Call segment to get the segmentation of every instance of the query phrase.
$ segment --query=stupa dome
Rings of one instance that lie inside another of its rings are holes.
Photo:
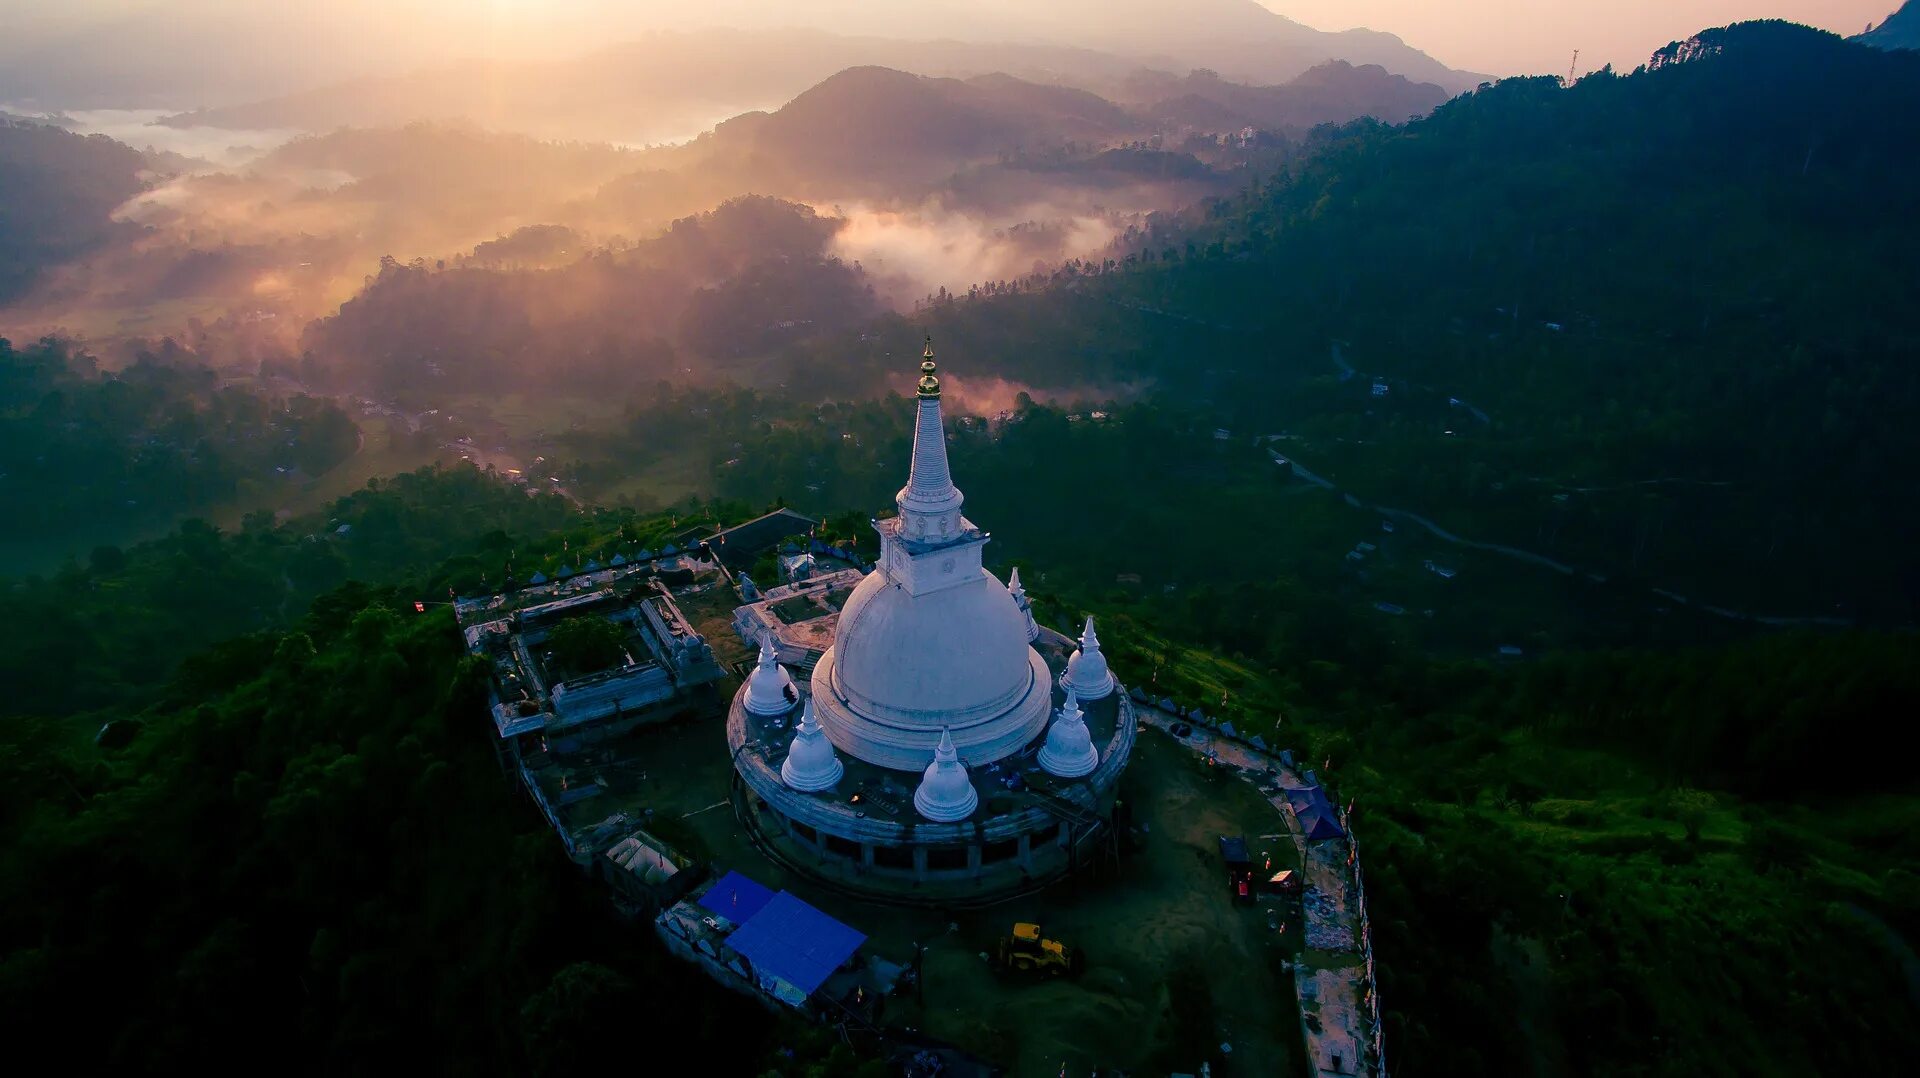
[[[812,705],[809,701],[781,769],[782,779],[788,787],[805,792],[824,790],[834,786],[842,776],[844,768],[815,718]]]
[[[788,691],[794,684],[792,678],[777,661],[771,632],[762,637],[758,662],[748,679],[747,710],[758,715],[771,715],[783,713],[792,708],[793,698]]]
[[[1044,728],[1050,707],[1050,675],[1042,658],[1030,647],[1026,615],[1006,586],[984,569],[980,557],[988,536],[960,515],[963,497],[950,478],[938,391],[929,347],[918,410],[910,478],[896,497],[898,516],[874,522],[883,546],[877,568],[855,587],[840,611],[833,642],[812,671],[812,693],[821,724],[836,747],[861,760],[896,770],[919,770],[943,737],[973,766],[994,761],[1024,749]]]
[[[1096,700],[1104,698],[1114,690],[1115,682],[1099,644],[1095,631],[1093,618],[1089,616],[1086,621],[1079,648],[1069,659],[1061,684],[1082,700]]]
[[[969,778],[965,765],[960,763],[953,739],[944,731],[935,749],[933,762],[928,765],[914,796],[915,809],[925,818],[934,822],[955,822],[971,816],[978,804],[978,796]]]
[[[1089,774],[1097,767],[1099,758],[1073,690],[1069,690],[1060,713],[1049,730],[1045,744],[1038,756],[1039,765],[1049,774],[1063,778],[1077,778]]]

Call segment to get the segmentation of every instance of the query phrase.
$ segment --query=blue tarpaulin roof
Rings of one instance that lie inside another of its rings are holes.
[[[1285,789],[1286,796],[1308,841],[1341,837],[1345,833],[1322,787],[1316,784],[1308,787]]]
[[[750,962],[759,978],[776,977],[809,995],[858,949],[867,937],[783,890],[773,896],[757,914],[726,938],[727,946]]]
[[[761,884],[736,872],[730,872],[698,899],[697,904],[737,925],[743,925],[763,909],[774,896],[773,892]]]

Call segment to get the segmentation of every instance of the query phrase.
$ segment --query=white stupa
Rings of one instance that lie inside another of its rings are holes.
[[[1030,644],[1026,616],[1007,587],[982,567],[982,553],[989,536],[961,515],[963,496],[950,475],[931,343],[924,353],[909,480],[896,496],[897,516],[873,522],[882,546],[876,569],[859,582],[841,609],[833,641],[813,670],[811,688],[820,723],[838,750],[883,768],[919,771],[944,736],[976,767],[1020,752],[1042,733],[1050,711],[1050,671]]]
[[[787,671],[778,663],[772,637],[770,632],[763,635],[758,662],[748,679],[747,710],[753,714],[766,716],[784,713],[792,707],[792,698],[787,691],[795,684]]]
[[[1039,627],[1033,615],[1030,602],[1019,579],[1018,567],[1011,570],[1008,586],[1010,593],[1025,619],[1028,641],[1035,641],[1039,635]]]
[[[951,734],[944,730],[934,752],[933,761],[926,768],[914,795],[915,808],[925,818],[934,822],[956,822],[972,815],[978,804],[977,793],[970,780],[965,766],[959,759]]]
[[[833,787],[843,775],[845,769],[815,718],[812,704],[809,699],[781,769],[781,778],[789,788],[805,792],[819,791]]]
[[[1045,744],[1038,755],[1038,763],[1049,774],[1063,778],[1079,778],[1091,773],[1097,767],[1099,759],[1074,692],[1068,689],[1064,704],[1049,730]]]
[[[1075,694],[1079,699],[1089,701],[1103,699],[1113,691],[1115,682],[1099,644],[1095,631],[1093,617],[1088,616],[1080,641],[1080,648],[1070,657],[1061,680],[1062,686]]]

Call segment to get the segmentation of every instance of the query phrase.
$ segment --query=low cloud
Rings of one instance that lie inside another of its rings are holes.
[[[952,292],[965,292],[972,284],[1014,279],[1047,270],[1065,260],[1093,255],[1110,245],[1125,227],[1113,218],[1084,212],[1064,212],[1045,204],[1023,207],[1017,214],[996,218],[948,208],[935,200],[908,209],[882,208],[860,203],[816,206],[817,211],[839,217],[846,221],[832,241],[831,253],[844,260],[859,263],[872,278],[882,298],[897,309],[909,309],[913,303],[943,287]]]

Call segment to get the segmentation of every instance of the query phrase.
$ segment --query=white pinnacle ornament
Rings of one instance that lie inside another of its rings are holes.
[[[1116,684],[1100,647],[1095,631],[1093,618],[1089,616],[1086,621],[1079,648],[1069,659],[1065,673],[1061,679],[1063,687],[1073,692],[1081,701],[1093,701],[1105,698],[1112,692]]]
[[[1018,568],[1016,566],[1011,572],[1009,582],[1009,592],[1024,616],[1028,640],[1032,641],[1038,638],[1039,628],[1032,612],[1031,605],[1019,578]]]
[[[752,714],[766,716],[782,714],[791,709],[792,703],[787,691],[793,686],[792,678],[778,662],[773,644],[773,635],[770,631],[762,637],[758,664],[749,676],[746,709]]]
[[[1048,732],[1045,744],[1038,756],[1039,765],[1051,775],[1063,778],[1079,778],[1091,773],[1098,765],[1098,753],[1093,745],[1075,694],[1072,690],[1068,690],[1063,707]]]
[[[915,807],[923,817],[934,822],[954,822],[968,818],[975,811],[978,801],[977,793],[971,783],[965,766],[959,759],[949,730],[943,729],[942,737],[914,795]]]
[[[782,781],[791,789],[804,792],[815,792],[833,787],[844,774],[844,766],[837,758],[832,745],[815,719],[810,699],[781,768]]]

